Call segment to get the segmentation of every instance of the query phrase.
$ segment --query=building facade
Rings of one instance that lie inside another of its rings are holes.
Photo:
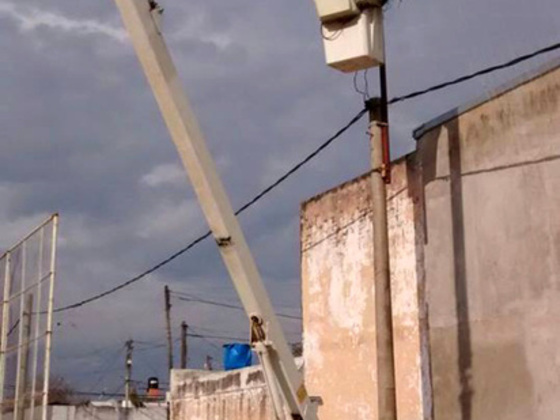
[[[417,151],[394,163],[388,197],[397,403],[399,420],[520,420],[525,419],[552,420],[560,416],[560,68],[557,62],[466,106],[454,110],[416,130]],[[359,420],[376,419],[375,322],[370,177],[365,175],[304,202],[301,213],[301,244],[305,372],[310,394],[322,396],[321,420],[348,418]]]
[[[557,420],[560,414],[560,61],[463,107],[455,109],[416,130],[417,150],[393,163],[392,182],[388,187],[388,211],[398,420]],[[320,420],[376,420],[375,300],[370,179],[366,174],[306,201],[301,208],[301,255],[304,343],[304,371],[309,394],[321,397]],[[172,420],[270,420],[274,418],[262,372],[257,366],[232,372],[172,371],[170,400]]]

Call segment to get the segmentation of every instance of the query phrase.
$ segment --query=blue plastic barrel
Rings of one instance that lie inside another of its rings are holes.
[[[238,369],[246,367],[251,366],[252,362],[252,354],[250,345],[246,344],[236,343],[226,344],[223,347],[223,364],[225,370],[231,370]]]

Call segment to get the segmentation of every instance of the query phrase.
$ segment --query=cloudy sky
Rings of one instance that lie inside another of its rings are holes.
[[[61,224],[56,306],[70,304],[116,285],[154,265],[206,230],[205,223],[120,21],[113,0],[0,0],[0,247],[4,249],[51,212],[60,211]],[[312,0],[160,0],[165,9],[163,29],[234,206],[238,207],[352,118],[362,108],[362,98],[354,90],[351,75],[341,74],[325,66],[318,23]],[[391,96],[399,95],[453,78],[560,41],[559,0],[395,0],[386,13],[387,50]],[[64,376],[81,390],[122,390],[123,344],[129,337],[138,341],[133,377],[139,381],[156,374],[165,382],[165,348],[148,348],[164,342],[163,288],[236,304],[237,298],[213,242],[209,240],[137,284],[89,305],[56,315],[53,373]],[[277,310],[293,314],[300,314],[298,209],[301,201],[368,170],[366,126],[364,120],[305,168],[240,218]],[[496,73],[453,88],[392,107],[391,114],[394,155],[399,156],[414,149],[411,131],[420,124],[552,58],[552,54],[507,71]],[[195,332],[212,335],[245,335],[247,323],[242,312],[173,300],[174,334],[185,319]],[[222,341],[190,339],[190,365],[200,368],[207,353],[219,360]],[[296,321],[283,320],[289,340],[299,342],[301,327]],[[375,93],[376,71],[369,71],[371,92]]]

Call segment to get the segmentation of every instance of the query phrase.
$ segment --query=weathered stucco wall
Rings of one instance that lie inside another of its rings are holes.
[[[304,333],[304,351],[306,382],[310,394],[320,396],[324,402],[319,414],[322,420],[349,418],[358,420],[375,419],[377,415],[375,400],[376,390],[375,323],[371,201],[370,177],[364,176],[304,203],[301,218],[301,244]],[[417,227],[418,197],[414,196],[413,184],[417,178],[415,159],[406,159],[397,163],[392,169],[393,181],[388,190],[389,227],[393,298],[396,371],[398,390],[397,401],[400,420],[425,419],[431,410],[429,395],[422,391],[429,383],[427,351],[421,332],[424,327],[425,313],[423,309],[422,268],[418,262],[422,255],[418,245],[422,243]]]
[[[69,405],[50,405],[47,409],[47,419],[50,420],[166,420],[167,416],[167,409],[165,403],[157,404],[150,404],[150,406],[141,408],[131,408],[127,409],[120,407],[119,402],[115,401],[113,406],[106,406],[84,405],[75,406]],[[3,414],[5,420],[13,420],[13,414],[11,411]],[[33,416],[37,420],[41,420],[41,411],[36,409]],[[26,408],[24,418],[31,419],[31,412]]]
[[[418,154],[422,164],[425,199],[425,222],[426,226],[425,261],[433,373],[435,420],[531,419],[552,420],[560,417],[560,70],[555,70],[464,113],[458,118],[449,119],[422,136]]]
[[[388,201],[398,420],[558,420],[560,414],[560,73],[557,69],[461,112],[459,117],[450,115],[422,132],[417,152],[395,163]],[[324,404],[319,411],[321,420],[376,420],[375,324],[371,204],[369,177],[363,176],[303,203],[301,218],[301,247],[305,376],[309,394],[322,397]],[[257,367],[231,372],[172,371],[171,410],[172,420],[272,420],[273,416],[261,371]]]
[[[274,417],[262,371],[257,366],[226,372],[214,372],[191,370],[173,370],[171,378],[171,420],[274,420]]]
[[[439,420],[557,420],[560,414],[560,72],[558,68],[469,107],[450,114],[423,128],[417,152],[393,167],[393,182],[389,189],[389,214],[398,416],[400,420],[432,418]],[[304,352],[307,383],[310,393],[322,396],[321,419],[375,419],[375,337],[370,196],[368,177],[361,177],[316,197],[303,205],[301,230],[304,331]]]

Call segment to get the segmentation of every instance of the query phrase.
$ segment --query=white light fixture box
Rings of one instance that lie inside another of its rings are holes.
[[[375,7],[362,10],[359,15],[349,19],[322,23],[322,32],[327,64],[343,72],[353,72],[379,66],[384,63],[383,18],[382,7]]]

